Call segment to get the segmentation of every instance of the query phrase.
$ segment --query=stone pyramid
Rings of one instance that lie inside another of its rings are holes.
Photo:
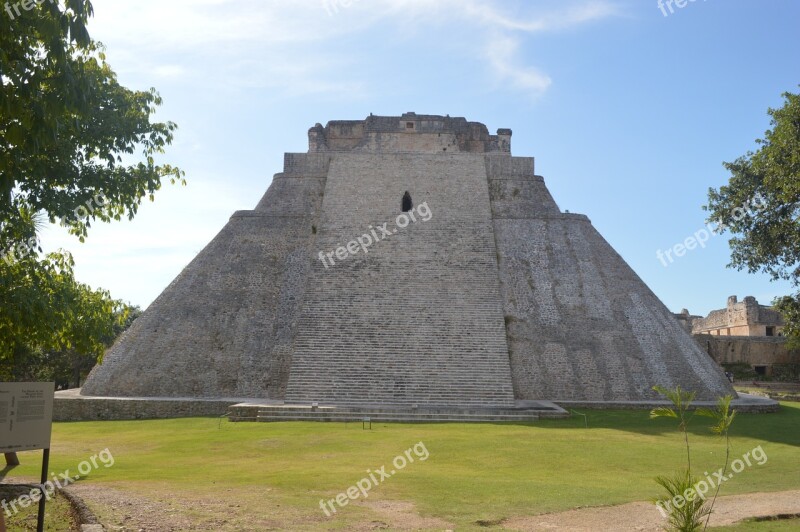
[[[237,211],[222,230],[145,311],[90,374],[82,395],[122,397],[240,397],[273,399],[293,403],[408,406],[508,407],[525,400],[620,402],[654,400],[653,385],[682,386],[708,401],[733,390],[720,369],[582,214],[561,213],[534,167],[534,158],[511,156],[509,129],[490,135],[485,125],[456,117],[407,113],[400,116],[370,116],[360,121],[333,121],[310,128],[308,153],[286,153],[284,166],[254,210]]]

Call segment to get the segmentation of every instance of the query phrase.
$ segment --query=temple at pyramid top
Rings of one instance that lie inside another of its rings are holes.
[[[510,142],[512,133],[511,129],[498,129],[496,135],[491,135],[484,124],[477,122],[468,122],[465,118],[436,115],[418,115],[412,111],[399,116],[381,116],[371,115],[364,120],[345,120],[329,121],[325,127],[318,123],[309,130],[309,153],[325,152],[420,153],[488,153],[493,152],[510,153]]]

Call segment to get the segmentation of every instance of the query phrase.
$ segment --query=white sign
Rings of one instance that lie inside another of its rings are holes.
[[[16,383],[0,382],[0,453],[15,452],[29,450],[45,449],[50,447],[54,392],[54,382],[44,383],[39,382],[29,383]]]

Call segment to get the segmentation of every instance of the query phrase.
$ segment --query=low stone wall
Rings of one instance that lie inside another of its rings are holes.
[[[575,409],[608,410],[612,409],[635,410],[650,410],[657,407],[672,406],[668,401],[631,401],[627,402],[587,401],[553,401],[559,406],[568,411]],[[731,404],[732,408],[741,413],[772,413],[780,411],[780,405],[777,401],[761,396],[739,393],[739,399],[734,399]],[[716,402],[706,401],[694,401],[692,408],[712,408],[716,406]]]
[[[188,417],[214,417],[226,415],[231,405],[239,403],[244,399],[204,399],[182,398],[116,398],[79,396],[73,389],[66,392],[56,392],[53,416],[54,421],[82,421],[156,419]]]
[[[714,360],[736,376],[737,380],[746,380],[757,379],[761,376],[787,382],[796,381],[800,375],[800,352],[787,350],[785,337],[759,337],[703,335],[695,333],[694,337],[697,342]]]
[[[794,354],[785,348],[786,339],[782,337],[748,337],[701,335],[693,335],[698,342],[719,364],[746,363],[752,365],[766,365],[800,363],[800,354]]]

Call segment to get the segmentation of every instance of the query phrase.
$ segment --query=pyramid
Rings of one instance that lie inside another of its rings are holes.
[[[681,386],[706,401],[734,391],[722,372],[653,293],[582,214],[562,213],[534,168],[534,158],[511,156],[511,130],[501,129],[491,136],[485,125],[455,117],[407,113],[400,116],[370,116],[363,120],[330,122],[310,128],[308,153],[285,153],[284,166],[254,210],[235,212],[228,223],[120,338],[91,373],[81,393],[90,396],[129,397],[264,398],[292,404],[324,403],[345,405],[440,406],[506,408],[525,400],[620,402],[655,400],[654,385]]]

